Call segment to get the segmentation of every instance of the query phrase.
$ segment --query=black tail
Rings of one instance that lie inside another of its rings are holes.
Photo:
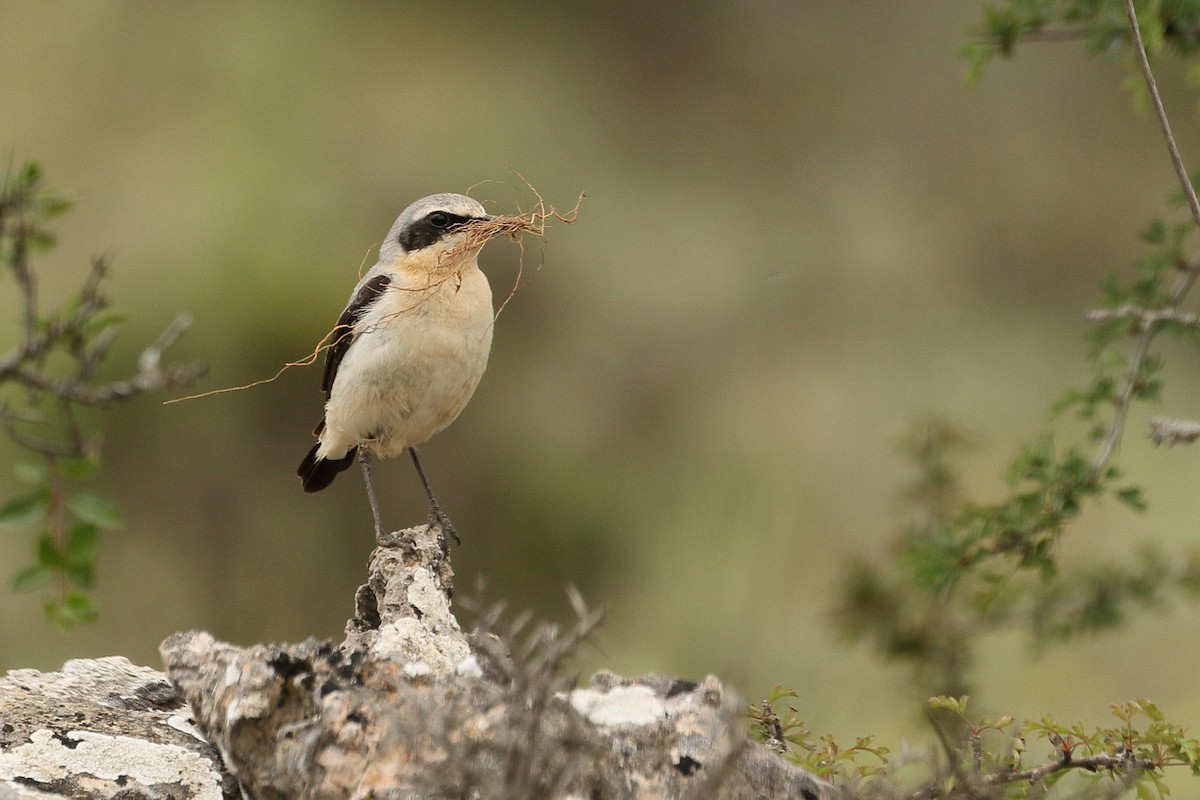
[[[337,475],[348,468],[352,464],[357,452],[357,447],[351,448],[344,457],[337,459],[321,459],[316,456],[321,444],[318,443],[310,450],[301,463],[296,474],[301,478],[304,491],[309,493],[319,491],[329,486]]]

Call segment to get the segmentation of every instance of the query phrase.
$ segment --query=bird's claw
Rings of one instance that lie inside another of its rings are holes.
[[[455,545],[461,545],[462,542],[449,518],[442,511],[438,505],[432,503],[429,513],[428,527],[431,529],[436,525],[441,529],[442,548],[445,553],[449,554],[449,540],[452,539]]]

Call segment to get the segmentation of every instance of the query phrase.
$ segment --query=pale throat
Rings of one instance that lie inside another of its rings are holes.
[[[468,249],[447,248],[435,246],[402,256],[393,261],[392,266],[396,271],[410,277],[415,285],[424,284],[427,289],[449,282],[452,286],[461,282],[462,275],[472,269],[478,269],[477,257],[482,245]]]

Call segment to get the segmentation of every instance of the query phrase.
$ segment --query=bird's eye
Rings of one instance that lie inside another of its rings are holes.
[[[440,211],[434,211],[428,215],[427,220],[434,227],[440,229],[447,227],[450,222],[450,217],[447,213]]]

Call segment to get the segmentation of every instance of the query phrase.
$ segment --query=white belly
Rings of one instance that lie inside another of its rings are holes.
[[[406,448],[420,444],[450,424],[465,407],[485,371],[492,337],[493,319],[490,288],[478,268],[467,270],[457,291],[452,281],[422,293],[391,289],[356,327],[360,332],[339,364],[326,411],[319,458],[341,458],[351,447],[362,446],[380,457],[399,456]]]

